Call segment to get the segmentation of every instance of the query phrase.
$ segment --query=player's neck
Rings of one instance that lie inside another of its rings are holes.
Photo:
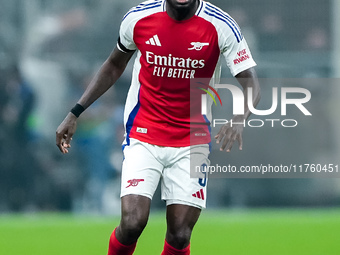
[[[198,8],[200,1],[198,0],[196,0],[186,6],[177,6],[170,3],[172,1],[167,1],[166,7],[166,11],[169,16],[173,19],[179,21],[181,21],[189,19],[194,16]]]

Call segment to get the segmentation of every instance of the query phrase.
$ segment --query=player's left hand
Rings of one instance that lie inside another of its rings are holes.
[[[220,131],[218,133],[215,137],[216,141],[218,144],[222,142],[222,144],[220,150],[222,151],[226,150],[226,152],[230,152],[233,145],[236,140],[238,141],[239,145],[239,150],[242,150],[243,143],[242,139],[242,135],[244,126],[242,123],[244,122],[244,117],[242,116],[236,116],[232,119],[233,125],[229,122],[221,127]],[[236,123],[241,123],[239,124],[234,124]]]

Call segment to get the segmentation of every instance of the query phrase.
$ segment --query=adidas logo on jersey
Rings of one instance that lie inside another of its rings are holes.
[[[198,192],[192,194],[192,196],[197,198],[200,199],[205,200],[204,195],[203,189],[200,189],[200,191],[196,191]]]
[[[145,42],[146,44],[156,46],[162,46],[160,41],[158,35],[154,35],[154,36]]]

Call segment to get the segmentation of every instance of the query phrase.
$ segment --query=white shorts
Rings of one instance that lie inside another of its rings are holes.
[[[126,146],[123,151],[124,155],[121,183],[121,197],[132,194],[145,196],[151,199],[161,179],[161,198],[166,201],[166,205],[175,204],[182,204],[205,209],[207,196],[206,190],[207,184],[207,179],[205,174],[201,173],[195,178],[190,178],[190,164],[195,161],[195,165],[209,165],[209,144],[183,147],[163,147],[150,144],[134,139],[130,139],[130,145]]]

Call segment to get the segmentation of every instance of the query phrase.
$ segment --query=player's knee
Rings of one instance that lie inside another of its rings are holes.
[[[122,233],[126,238],[133,239],[137,239],[140,235],[144,229],[147,223],[147,217],[143,217],[131,214],[124,214],[126,215],[122,215],[122,217],[120,227]]]
[[[174,247],[178,249],[182,249],[186,247],[190,242],[191,234],[192,230],[188,227],[183,227],[175,230],[169,231],[168,230],[167,237],[167,242]]]

